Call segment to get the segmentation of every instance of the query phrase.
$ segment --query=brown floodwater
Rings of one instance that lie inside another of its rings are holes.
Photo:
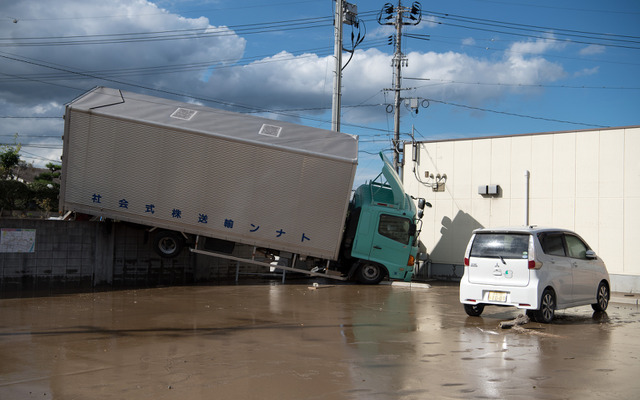
[[[601,399],[636,399],[640,392],[640,311],[637,305],[611,303],[607,314],[594,314],[589,306],[558,312],[554,324],[527,323],[522,331],[498,328],[499,322],[515,318],[520,311],[509,308],[486,308],[482,318],[468,317],[459,303],[457,285],[435,284],[430,288],[331,284],[313,289],[310,281],[284,284],[177,287],[101,292],[25,298],[0,299],[0,399],[430,399]]]

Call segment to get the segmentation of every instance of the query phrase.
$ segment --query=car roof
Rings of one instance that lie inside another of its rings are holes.
[[[534,225],[528,226],[511,226],[491,228],[482,228],[474,230],[473,233],[514,233],[537,234],[543,232],[566,232],[575,233],[571,231],[566,229],[547,227],[541,227]]]

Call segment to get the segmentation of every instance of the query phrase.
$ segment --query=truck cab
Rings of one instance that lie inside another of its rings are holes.
[[[422,210],[426,203],[423,199],[418,200],[418,209],[412,199],[405,193],[399,177],[386,157],[380,152],[384,165],[382,172],[373,180],[358,187],[351,201],[343,241],[342,255],[343,261],[348,261],[351,266],[350,274],[363,284],[377,284],[387,275],[392,279],[407,281],[411,280],[418,251],[417,240],[418,231],[417,226],[423,214]]]

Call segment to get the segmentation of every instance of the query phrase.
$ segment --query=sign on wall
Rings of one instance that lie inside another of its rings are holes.
[[[0,253],[31,253],[35,252],[36,229],[24,229],[2,228],[0,231]]]

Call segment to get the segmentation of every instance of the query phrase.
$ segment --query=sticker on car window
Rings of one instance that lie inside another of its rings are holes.
[[[525,259],[529,258],[528,257],[528,252],[526,251],[525,250],[522,254],[522,258]]]

